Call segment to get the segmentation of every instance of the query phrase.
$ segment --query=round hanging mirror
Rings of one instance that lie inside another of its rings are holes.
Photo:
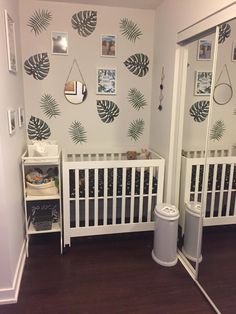
[[[233,95],[233,91],[231,85],[226,83],[220,83],[215,86],[214,93],[213,97],[215,102],[220,105],[224,105],[228,103],[231,99]]]
[[[87,88],[85,84],[80,82],[81,81],[69,81],[65,83],[64,93],[65,97],[70,103],[75,104],[79,104],[86,100],[87,94]]]

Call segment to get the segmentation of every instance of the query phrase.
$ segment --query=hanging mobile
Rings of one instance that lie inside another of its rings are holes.
[[[162,104],[163,98],[164,100],[163,89],[163,82],[165,77],[164,72],[164,65],[162,68],[161,82],[160,87],[159,103],[158,110],[161,111],[162,111],[163,107]]]

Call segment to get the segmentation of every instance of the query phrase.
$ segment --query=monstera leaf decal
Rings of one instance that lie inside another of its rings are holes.
[[[149,69],[148,67],[149,63],[149,60],[147,56],[141,53],[137,53],[129,57],[124,63],[127,68],[135,75],[142,77],[146,75]]]
[[[131,88],[128,93],[128,99],[129,103],[133,106],[134,109],[139,110],[145,106],[147,105],[147,103],[144,96],[140,91],[135,88]]]
[[[49,126],[48,127],[47,123],[40,119],[33,116],[31,116],[28,126],[28,136],[30,140],[45,140],[49,138],[51,134],[51,132]]]
[[[219,29],[219,33],[218,42],[219,44],[224,43],[225,40],[230,36],[231,32],[231,28],[229,24],[228,23],[224,23],[220,25]]]
[[[119,114],[119,109],[117,105],[114,102],[106,100],[98,100],[97,103],[97,110],[102,122],[106,123],[110,123],[114,121],[114,118],[118,116]]]
[[[206,118],[208,116],[209,108],[209,101],[199,101],[195,103],[191,106],[191,107],[189,111],[191,116],[193,117],[194,121],[199,122],[203,122]]]
[[[29,75],[33,75],[33,77],[37,80],[43,80],[48,74],[50,68],[50,64],[47,53],[41,53],[30,57],[29,59],[25,61],[24,66],[24,68],[27,74]]]
[[[45,115],[49,118],[55,117],[56,119],[56,116],[60,116],[60,112],[59,105],[53,97],[49,94],[46,94],[42,95],[40,103],[41,104],[40,106],[42,109]]]
[[[144,120],[142,119],[137,119],[130,123],[130,125],[128,131],[128,137],[136,141],[139,140],[140,136],[143,134],[144,128]]]
[[[73,142],[76,144],[80,143],[81,144],[87,142],[87,139],[86,132],[81,122],[75,120],[71,125],[69,129],[69,133]]]
[[[222,137],[224,133],[225,129],[225,125],[223,121],[221,120],[217,120],[219,121],[216,121],[212,128],[210,132],[210,138],[211,140],[215,140],[219,141]]]
[[[27,25],[28,26],[31,28],[31,31],[34,31],[35,35],[39,35],[43,30],[46,30],[50,23],[52,19],[52,15],[49,11],[45,10],[40,10],[39,8],[38,12],[36,9],[33,15],[30,18]]]
[[[122,19],[121,18],[120,26],[121,34],[123,35],[129,40],[133,42],[135,42],[137,38],[139,39],[142,34],[141,30],[139,28],[136,23],[133,22],[133,21],[126,18]]]
[[[78,11],[80,12],[76,13],[72,16],[71,23],[72,21],[72,27],[77,30],[79,35],[85,37],[86,37],[92,34],[93,31],[95,30],[97,22],[97,12],[95,11]]]

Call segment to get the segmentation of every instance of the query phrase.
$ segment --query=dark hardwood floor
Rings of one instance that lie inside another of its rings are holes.
[[[175,267],[164,267],[157,264],[151,259],[151,254],[153,238],[152,233],[139,233],[137,234],[91,237],[76,239],[72,242],[72,247],[67,249],[63,257],[59,253],[59,242],[58,235],[38,236],[32,239],[30,245],[30,257],[27,259],[22,281],[19,297],[17,304],[0,306],[0,314],[48,314],[72,314],[76,313],[83,314],[121,314],[126,313],[145,314],[192,313],[201,314],[214,312],[179,261]]]
[[[236,225],[229,226],[213,227],[205,228],[203,235],[203,259],[199,269],[199,281],[222,313],[223,314],[236,314]]]

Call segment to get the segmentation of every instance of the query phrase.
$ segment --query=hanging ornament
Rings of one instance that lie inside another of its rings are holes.
[[[160,84],[160,88],[159,103],[158,110],[161,111],[162,111],[163,107],[162,104],[163,98],[164,100],[163,87],[164,89],[163,85],[163,82],[165,77],[164,70],[164,65],[162,68],[161,82]]]

